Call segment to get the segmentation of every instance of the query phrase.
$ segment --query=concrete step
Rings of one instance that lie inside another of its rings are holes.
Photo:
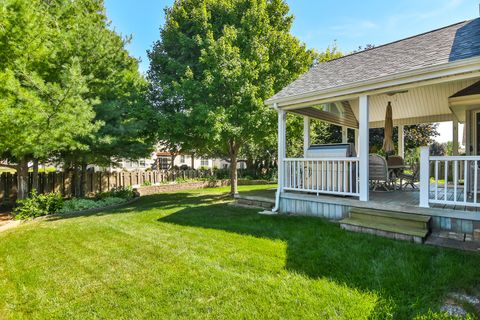
[[[350,217],[359,220],[363,220],[368,222],[384,224],[389,225],[402,226],[408,228],[415,228],[428,230],[431,217],[427,216],[412,214],[390,211],[379,210],[360,208],[352,208],[350,211]]]
[[[416,228],[408,226],[382,223],[361,219],[351,218],[347,218],[340,221],[341,228],[349,231],[366,233],[398,240],[412,241],[418,243],[423,243],[429,232],[429,229]]]
[[[250,199],[236,198],[232,205],[242,207],[253,208],[270,209],[270,210],[274,207],[275,203],[273,201],[273,203],[269,201],[263,201],[259,199],[254,200]]]

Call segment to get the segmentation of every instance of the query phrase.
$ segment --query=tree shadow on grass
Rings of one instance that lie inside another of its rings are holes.
[[[54,221],[80,217],[104,216],[107,215],[133,213],[139,213],[155,209],[167,210],[176,208],[202,205],[209,205],[223,201],[227,201],[231,199],[229,195],[225,194],[211,195],[213,194],[189,193],[167,193],[165,194],[159,194],[143,196],[135,202],[123,205],[115,208],[105,209],[93,212],[87,212],[59,214],[43,217],[47,221]]]
[[[205,206],[188,207],[157,220],[160,222],[176,224],[182,226],[208,228],[265,238],[284,240],[287,244],[287,255],[285,269],[304,274],[314,279],[325,278],[359,290],[379,293],[383,300],[377,312],[386,312],[392,307],[396,318],[409,319],[418,314],[426,314],[429,309],[438,310],[446,294],[456,290],[476,290],[480,276],[480,254],[455,251],[381,238],[369,235],[351,233],[341,230],[338,225],[319,218],[288,216],[266,216],[257,214],[255,210],[228,207],[223,204],[214,204]]]

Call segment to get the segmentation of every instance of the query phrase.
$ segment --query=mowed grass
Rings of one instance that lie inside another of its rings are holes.
[[[350,233],[340,230],[338,225],[318,218],[258,215],[256,210],[229,207],[226,187],[144,197],[134,204],[99,214],[28,223],[0,234],[0,318],[13,319],[179,319],[347,319],[386,318],[409,319],[438,310],[447,293],[457,291],[476,292],[480,278],[480,255],[401,242],[366,235]],[[248,186],[241,190],[264,189],[272,186]]]

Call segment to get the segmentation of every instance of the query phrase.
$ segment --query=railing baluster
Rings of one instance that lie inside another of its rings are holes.
[[[448,201],[447,189],[448,179],[448,160],[445,160],[444,163],[445,166],[444,171],[444,201]]]
[[[435,200],[438,200],[438,168],[439,170],[438,166],[439,162],[437,159],[435,162]]]
[[[325,189],[325,182],[324,184],[325,176],[325,161],[322,161],[321,166],[321,190],[324,191]]]
[[[454,178],[453,176],[454,182],[454,201],[457,201],[457,189],[458,171],[458,167],[457,169],[458,161],[456,160],[453,161],[454,169]]]
[[[467,192],[468,188],[467,187],[469,182],[468,165],[468,159],[466,160],[464,160],[464,202],[467,203]]]
[[[349,185],[350,193],[353,193],[353,186],[352,179],[353,181],[352,173],[353,161],[349,161]]]
[[[297,167],[297,161],[295,160],[296,161],[292,161],[294,174],[293,177],[294,177],[293,182],[294,183],[293,188],[297,189],[298,185],[297,184],[297,174],[298,176]]]
[[[331,161],[327,161],[327,181],[326,183],[327,191],[330,191],[331,187],[331,172],[330,167],[331,169],[330,162]]]
[[[341,192],[341,171],[340,173],[341,167],[341,162],[339,161],[337,161],[337,191],[340,192]]]
[[[474,183],[474,191],[473,189],[474,195],[474,201],[475,205],[477,203],[477,199],[478,183],[478,162],[476,159],[474,162],[474,175],[473,179]],[[467,179],[465,179],[464,184],[465,184]],[[467,177],[466,175],[465,177]]]
[[[314,190],[313,185],[314,185],[313,180],[313,159],[312,162],[309,164],[311,165],[310,168],[310,190]]]

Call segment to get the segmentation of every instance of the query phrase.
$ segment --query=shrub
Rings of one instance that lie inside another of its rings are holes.
[[[62,213],[75,211],[79,211],[94,208],[98,207],[97,206],[97,202],[93,200],[89,199],[75,198],[73,198],[70,200],[65,201],[63,206],[61,210]]]
[[[74,198],[70,200],[65,201],[62,210],[61,208],[61,213],[73,212],[92,209],[105,207],[113,205],[122,203],[126,201],[124,198],[114,197],[107,197],[96,201],[91,199]]]
[[[29,198],[22,200],[18,201],[19,206],[14,209],[13,214],[16,220],[33,218],[43,216],[45,215],[58,213],[62,208],[63,204],[63,200],[62,195],[58,193],[38,194],[36,190],[33,190]]]
[[[109,197],[98,201],[96,202],[99,203],[99,207],[105,207],[122,203],[127,201],[123,198],[113,197]]]
[[[142,186],[151,186],[152,184],[152,182],[147,180],[148,181],[144,181],[142,184]]]
[[[100,193],[97,197],[100,199],[102,199],[110,197],[120,198],[128,200],[133,198],[135,195],[134,191],[133,191],[132,187],[128,186],[124,187],[120,186],[119,187],[115,187],[110,190],[111,191]]]

